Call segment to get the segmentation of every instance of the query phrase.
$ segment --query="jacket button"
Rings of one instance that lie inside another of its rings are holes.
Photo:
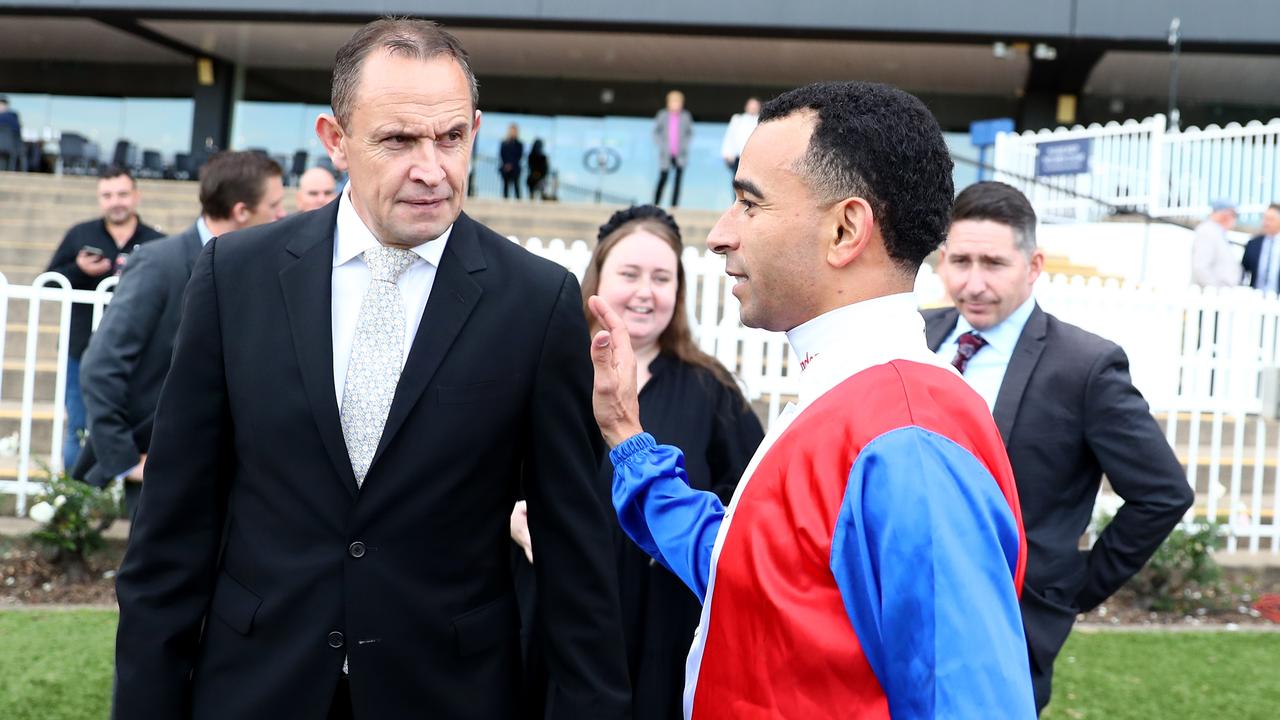
[[[333,631],[328,636],[328,644],[331,648],[338,649],[342,648],[344,644],[344,637],[342,633],[337,631]]]
[[[366,551],[366,547],[364,543],[360,541],[355,541],[349,545],[349,553],[352,558],[360,558],[364,556]]]

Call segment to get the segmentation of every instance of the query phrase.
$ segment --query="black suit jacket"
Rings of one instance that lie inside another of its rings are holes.
[[[1028,548],[1026,576],[1021,602],[1030,649],[1048,668],[1079,613],[1099,605],[1142,567],[1195,500],[1184,472],[1149,410],[1149,406],[1131,382],[1126,355],[1119,346],[1045,313],[1036,305],[1014,349],[992,413],[1006,445],[1018,489]],[[1087,529],[1103,473],[1125,503],[1088,552],[1078,551],[1079,539]],[[929,347],[936,350],[955,328],[959,312],[953,308],[923,311]]]
[[[183,293],[202,245],[195,225],[180,234],[139,245],[130,259],[96,332],[92,336],[82,359],[80,380],[86,411],[88,435],[87,449],[73,474],[91,484],[103,487],[114,477],[131,469],[148,449],[152,419],[163,382],[168,371],[181,316]]]
[[[204,248],[189,283],[172,368],[160,400],[137,520],[118,580],[116,716],[123,718],[325,718],[346,656],[350,656],[350,687],[356,718],[513,718],[520,680],[519,634],[509,561],[509,512],[522,484],[538,549],[537,574],[556,718],[622,718],[629,701],[608,519],[592,487],[603,445],[590,408],[591,372],[586,324],[575,277],[462,215],[454,224],[368,475],[358,491],[342,435],[332,373],[331,283],[337,200],[325,208],[219,238]]]
[[[1250,239],[1246,245],[1242,258],[1242,263],[1245,282],[1255,289],[1269,290],[1275,292],[1280,291],[1280,287],[1263,288],[1261,284],[1265,281],[1261,276],[1262,251],[1265,244],[1265,236],[1259,235]]]

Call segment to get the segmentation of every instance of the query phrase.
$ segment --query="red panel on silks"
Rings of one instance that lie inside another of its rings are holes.
[[[888,433],[908,427],[971,456],[968,477],[940,481],[985,486],[991,499],[1003,495],[1017,528],[1016,559],[1010,546],[996,564],[997,572],[1012,573],[1015,592],[1021,592],[1026,546],[1012,472],[997,429],[983,401],[947,369],[899,359],[857,373],[815,401],[796,418],[765,455],[734,504],[706,600],[710,606],[700,664],[695,640],[688,679],[695,684],[692,707],[692,720],[890,718],[889,701],[870,661],[855,626],[856,621],[833,567],[833,537],[847,516],[842,511],[859,462],[867,446]],[[887,608],[896,600],[871,587],[870,595]],[[868,578],[860,574],[845,578],[850,583],[879,583],[881,574]],[[911,466],[913,458],[895,464],[893,454],[877,459],[884,466]],[[876,640],[879,651],[892,653],[894,638]],[[940,692],[935,709],[940,712],[950,705]],[[880,530],[869,520],[862,531],[873,536]],[[1000,495],[990,486],[993,477]]]

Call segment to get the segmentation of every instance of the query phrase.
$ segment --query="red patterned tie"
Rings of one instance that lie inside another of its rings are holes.
[[[960,335],[957,339],[957,351],[951,363],[963,375],[969,361],[981,348],[987,345],[987,341],[974,331],[969,331]]]

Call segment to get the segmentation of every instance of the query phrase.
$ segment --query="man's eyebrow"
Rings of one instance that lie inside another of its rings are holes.
[[[734,178],[732,185],[734,189],[760,198],[765,196],[756,185],[749,180]]]

